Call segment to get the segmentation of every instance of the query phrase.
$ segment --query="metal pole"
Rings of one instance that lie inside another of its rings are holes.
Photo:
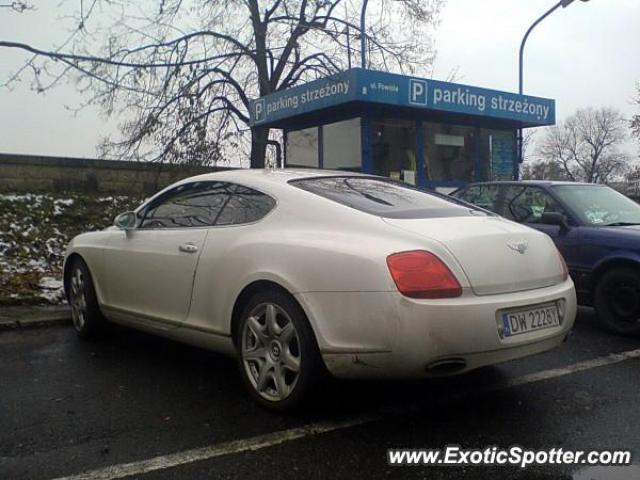
[[[347,45],[348,63],[348,69],[352,69],[351,53],[350,32],[349,25],[348,22],[345,28]],[[344,6],[345,14],[345,19],[349,18],[348,17],[348,12],[347,5],[345,2]]]
[[[523,95],[523,57],[525,45],[528,38],[533,29],[556,10],[561,7],[565,8],[575,0],[560,0],[559,2],[546,12],[533,23],[526,32],[521,43],[519,53],[519,94]],[[519,164],[523,162],[523,133],[522,129],[518,129],[517,142],[517,150],[518,162]],[[516,181],[519,176],[519,166],[516,170]]]
[[[526,42],[530,34],[537,25],[539,24],[547,17],[560,7],[565,7],[569,5],[573,0],[562,0],[545,13],[532,24],[527,31],[524,36],[521,43],[519,53],[519,93],[522,94],[523,92],[523,55]]]
[[[347,24],[346,29],[347,42],[348,60],[348,69],[352,69],[351,56],[351,51],[350,34],[349,27]]]
[[[366,11],[368,3],[368,0],[363,0],[363,4],[362,6],[360,22],[361,44],[361,65],[362,69],[366,69],[366,31],[365,33],[366,27]]]

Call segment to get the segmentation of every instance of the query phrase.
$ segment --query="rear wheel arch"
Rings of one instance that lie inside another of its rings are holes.
[[[233,338],[238,352],[238,364],[243,383],[253,398],[261,405],[271,410],[282,411],[299,407],[314,393],[327,377],[327,371],[319,350],[315,332],[302,305],[289,291],[276,282],[265,280],[257,280],[246,286],[238,297],[234,306]]]
[[[300,308],[304,314],[313,334],[317,345],[317,336],[314,328],[310,321],[307,313],[305,309],[295,297],[284,287],[278,283],[270,280],[256,280],[245,286],[235,300],[231,316],[231,335],[235,347],[238,348],[238,332],[240,325],[241,316],[245,307],[253,296],[260,292],[271,290],[279,291],[292,299]]]

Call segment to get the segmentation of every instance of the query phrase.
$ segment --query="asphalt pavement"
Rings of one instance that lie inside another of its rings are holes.
[[[0,479],[109,478],[171,479],[232,478],[272,479],[325,478],[469,478],[574,479],[640,478],[640,467],[590,469],[575,465],[520,467],[398,467],[387,464],[387,448],[442,448],[453,443],[469,448],[521,446],[536,449],[559,447],[578,450],[630,448],[635,463],[640,464],[640,340],[612,335],[599,328],[591,310],[581,309],[573,334],[561,349],[452,378],[408,382],[330,381],[319,397],[301,412],[282,414],[268,413],[253,403],[244,391],[233,359],[122,328],[98,342],[79,340],[69,326],[0,331]]]

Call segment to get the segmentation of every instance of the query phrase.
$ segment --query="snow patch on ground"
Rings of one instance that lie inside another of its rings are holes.
[[[139,198],[123,196],[103,196],[77,193],[55,194],[6,194],[0,194],[0,305],[22,303],[59,303],[64,301],[62,281],[62,265],[66,246],[73,237],[84,232],[103,229],[110,225],[117,214],[134,209],[140,202]]]
[[[64,292],[63,283],[61,279],[52,277],[45,276],[40,278],[39,286],[41,290],[40,296],[46,300],[51,303],[61,303],[64,299]]]

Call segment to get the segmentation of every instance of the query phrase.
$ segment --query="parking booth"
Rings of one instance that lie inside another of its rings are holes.
[[[250,107],[251,125],[282,129],[284,142],[284,165],[288,167],[306,167],[355,171],[385,176],[421,187],[452,189],[471,181],[494,180],[509,180],[517,178],[518,167],[516,145],[517,129],[555,124],[555,100],[528,96],[447,82],[355,68],[253,100]]]

